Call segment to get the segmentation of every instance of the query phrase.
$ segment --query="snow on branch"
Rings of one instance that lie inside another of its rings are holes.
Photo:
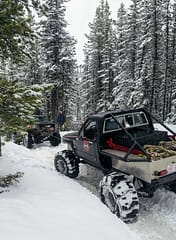
[[[16,172],[15,174],[9,174],[4,176],[0,176],[0,193],[1,193],[9,191],[8,187],[11,185],[13,185],[19,183],[21,178],[23,177],[24,173],[22,172],[18,172],[20,171]]]

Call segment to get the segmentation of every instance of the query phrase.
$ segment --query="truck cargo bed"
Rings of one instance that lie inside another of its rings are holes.
[[[125,160],[125,156],[127,155],[127,152],[117,150],[108,148],[109,149],[105,149],[101,151],[102,153],[106,155],[113,156],[116,158],[118,158],[122,160]],[[141,156],[134,154],[132,154],[130,153],[127,158],[126,161],[149,161],[149,160]]]

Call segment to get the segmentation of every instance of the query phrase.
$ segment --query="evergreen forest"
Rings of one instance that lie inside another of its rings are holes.
[[[99,4],[95,10],[95,16],[89,24],[89,31],[86,35],[86,41],[84,47],[84,62],[79,66],[77,62],[75,47],[78,40],[67,31],[66,10],[68,0],[24,0],[12,1],[0,0],[0,136],[10,131],[18,130],[25,127],[30,122],[32,114],[44,114],[48,120],[56,121],[59,108],[63,109],[66,114],[68,121],[82,120],[90,114],[103,111],[144,107],[162,121],[176,122],[176,0],[132,0],[128,8],[122,3],[117,11],[116,18],[112,18],[108,0],[100,0]]]
[[[176,1],[164,0],[132,0],[130,6],[127,10],[122,2],[117,12],[117,19],[112,19],[110,9],[107,1],[102,0],[96,10],[95,16],[90,26],[90,32],[87,36],[87,42],[85,45],[85,60],[83,70],[82,89],[82,107],[84,104],[84,111],[88,114],[97,111],[113,110],[119,108],[132,108],[145,107],[148,111],[156,116],[162,121],[175,121],[176,69]]]

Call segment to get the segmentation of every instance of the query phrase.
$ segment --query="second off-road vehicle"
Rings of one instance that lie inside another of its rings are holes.
[[[54,122],[48,121],[43,121],[43,119],[41,118],[37,118],[35,115],[35,118],[40,120],[41,121],[36,121],[34,125],[29,126],[28,131],[27,129],[27,134],[24,140],[24,145],[26,145],[29,149],[33,148],[34,144],[38,144],[42,143],[46,141],[49,141],[52,146],[57,146],[59,145],[61,141],[61,137],[59,132],[57,128],[56,130],[55,124]]]
[[[165,125],[160,122],[153,116],[143,108],[134,110],[106,112],[93,115],[88,117],[78,132],[73,132],[63,136],[63,142],[68,143],[68,149],[58,153],[55,157],[54,161],[56,170],[69,177],[74,178],[78,176],[79,172],[79,163],[88,164],[94,167],[102,170],[105,175],[99,184],[100,188],[100,195],[102,202],[106,204],[112,212],[125,222],[131,222],[137,219],[139,212],[139,196],[151,197],[157,188],[163,186],[176,193],[176,148],[175,133]],[[163,131],[156,130],[152,122],[159,122],[165,130]]]

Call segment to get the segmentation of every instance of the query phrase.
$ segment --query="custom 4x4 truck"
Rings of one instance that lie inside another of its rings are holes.
[[[74,178],[78,176],[79,172],[79,163],[88,164],[94,167],[102,170],[105,175],[100,183],[100,195],[102,202],[106,204],[112,212],[125,222],[132,222],[137,219],[139,212],[139,196],[151,197],[157,188],[162,186],[166,187],[170,190],[176,192],[176,148],[175,133],[165,125],[158,121],[155,117],[150,115],[144,108],[127,111],[115,111],[96,114],[88,117],[78,132],[73,132],[63,136],[63,142],[68,143],[68,149],[58,153],[55,157],[54,161],[56,170],[69,177]],[[153,122],[159,122],[163,127],[165,131],[159,131],[154,128]],[[169,137],[168,131],[171,135]]]
[[[55,125],[55,123],[51,121],[45,121],[45,116],[43,115],[33,115],[33,116],[36,121],[34,121],[34,124],[29,126],[29,127],[27,130],[27,135],[23,141],[24,145],[26,145],[29,149],[33,148],[34,144],[38,144],[42,143],[46,141],[49,141],[52,146],[57,146],[59,145],[61,141],[61,137],[59,132]]]

